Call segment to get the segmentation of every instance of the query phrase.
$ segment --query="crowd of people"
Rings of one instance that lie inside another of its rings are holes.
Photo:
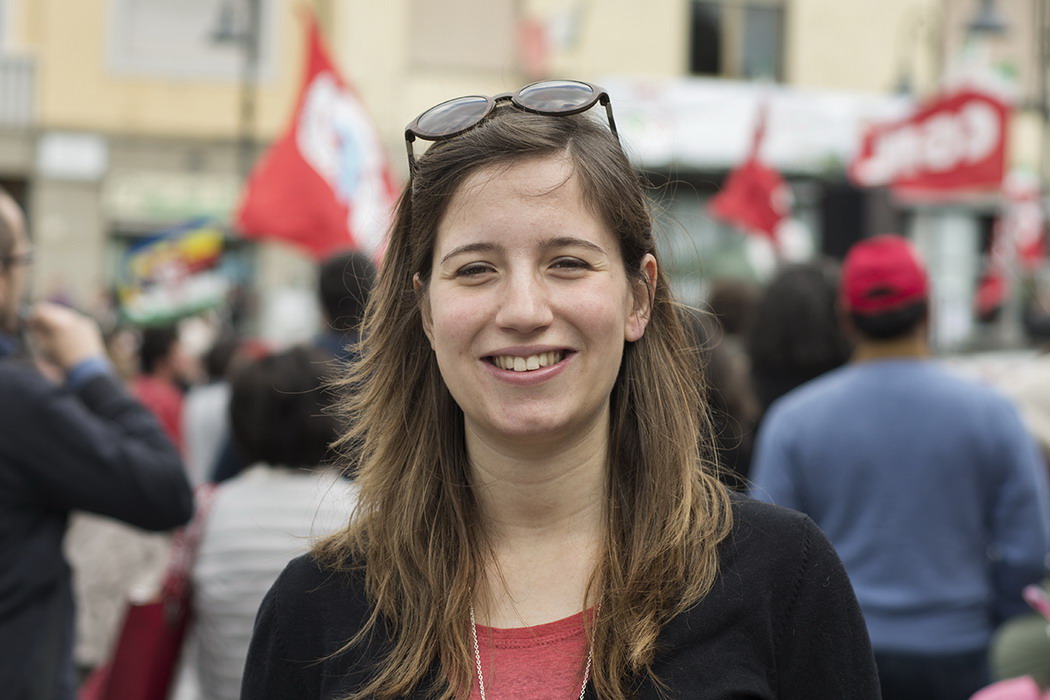
[[[175,700],[294,698],[724,698],[966,700],[1000,677],[1026,674],[1050,684],[1050,642],[1027,608],[1021,590],[1044,582],[1050,545],[1050,414],[1038,373],[994,387],[943,366],[928,346],[932,294],[925,265],[909,242],[896,234],[863,239],[842,260],[784,264],[768,283],[713,280],[701,309],[679,305],[661,265],[647,190],[621,148],[608,95],[587,82],[545,81],[500,98],[451,100],[422,113],[407,129],[411,178],[398,204],[382,264],[357,253],[338,253],[317,266],[322,325],[312,342],[270,348],[218,324],[206,349],[192,353],[179,325],[113,329],[106,339],[92,320],[63,305],[21,303],[31,251],[22,211],[0,192],[0,686],[13,700],[73,700],[81,683],[108,658],[130,588],[155,586],[167,562],[171,531],[196,518],[203,531],[192,570],[194,613],[170,696]]]

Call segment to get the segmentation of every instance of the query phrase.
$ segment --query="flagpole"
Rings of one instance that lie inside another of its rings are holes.
[[[255,133],[260,23],[260,0],[244,0],[240,10],[229,0],[224,0],[220,6],[215,28],[211,32],[210,39],[217,44],[236,44],[242,53],[239,84],[239,101],[236,140],[236,163],[237,173],[246,183],[255,159]]]
[[[245,31],[242,37],[244,56],[242,68],[238,157],[238,172],[243,181],[247,181],[255,160],[255,135],[258,67],[259,57],[259,0],[247,0]]]

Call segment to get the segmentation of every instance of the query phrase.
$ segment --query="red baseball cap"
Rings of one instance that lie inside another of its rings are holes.
[[[860,314],[877,314],[897,309],[926,299],[928,294],[928,278],[926,270],[913,246],[902,236],[891,234],[884,234],[857,242],[848,253],[842,267],[840,297],[845,310]]]

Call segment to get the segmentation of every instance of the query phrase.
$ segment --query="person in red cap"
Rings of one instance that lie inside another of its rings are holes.
[[[1042,578],[1048,546],[1049,490],[1037,447],[1009,402],[989,388],[950,373],[931,358],[927,341],[930,287],[924,264],[908,241],[896,235],[880,235],[854,245],[844,263],[839,292],[843,321],[857,343],[850,363],[803,385],[773,404],[757,440],[751,496],[805,512],[824,530],[843,560],[864,613],[879,669],[884,700],[964,700],[988,682],[987,647],[996,624],[1026,610],[1021,588]]]

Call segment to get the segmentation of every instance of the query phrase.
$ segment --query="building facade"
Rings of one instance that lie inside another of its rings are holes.
[[[337,64],[369,108],[396,172],[405,178],[403,125],[433,103],[463,94],[504,92],[537,78],[572,76],[610,89],[627,149],[656,185],[670,267],[685,299],[700,302],[709,279],[724,275],[762,278],[772,266],[768,250],[705,214],[706,202],[747,150],[759,104],[772,104],[765,152],[788,179],[794,199],[790,255],[841,254],[852,241],[878,230],[901,230],[916,239],[931,258],[952,323],[943,330],[942,347],[961,347],[975,335],[968,305],[997,203],[994,198],[937,207],[897,202],[884,191],[860,191],[848,184],[844,171],[866,122],[901,114],[966,59],[1008,66],[1018,86],[1020,108],[1011,134],[1011,164],[1045,175],[1045,74],[1038,28],[1045,25],[1042,2],[998,0],[1008,26],[1004,41],[975,48],[966,26],[979,7],[975,0],[589,0],[314,0],[312,4]],[[228,222],[250,164],[290,120],[301,77],[305,32],[294,0],[0,0],[0,182],[27,206],[37,253],[33,282],[34,296],[65,296],[88,308],[111,286],[120,255],[130,242],[201,215]],[[236,268],[260,297],[260,316],[282,291],[310,289],[313,283],[313,264],[294,250],[278,244],[239,244],[232,242]]]

